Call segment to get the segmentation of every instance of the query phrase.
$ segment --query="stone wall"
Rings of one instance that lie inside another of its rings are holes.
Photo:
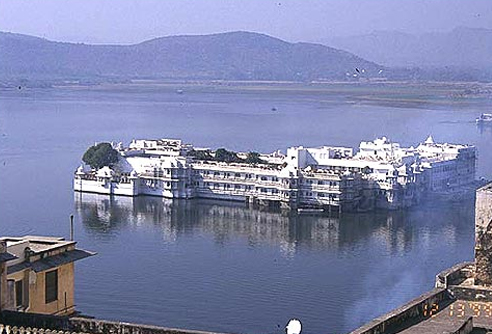
[[[61,330],[65,331],[69,330],[69,318],[65,316],[58,316],[42,314],[30,313],[11,311],[7,311],[3,310],[5,311],[0,312],[0,322],[4,325],[9,326],[39,328],[55,330]]]
[[[435,304],[439,305],[439,309],[444,309],[446,305],[450,302],[450,296],[447,290],[436,288],[424,294],[404,305],[386,314],[375,319],[369,323],[348,334],[370,334],[391,333],[395,333],[407,327],[409,327],[425,319],[424,312],[425,309],[429,310]]]
[[[88,318],[59,316],[31,313],[27,313],[11,311],[0,312],[0,324],[11,327],[36,328],[54,331],[72,332],[96,334],[220,334],[215,332],[209,332],[194,330],[189,330],[154,326],[130,323],[100,320]]]
[[[21,327],[15,326],[4,325],[0,323],[0,334],[87,334],[85,333],[77,333],[66,331],[61,331],[45,329],[27,327],[19,326]]]
[[[475,267],[474,262],[462,262],[454,266],[439,273],[436,277],[436,281],[435,288],[447,288],[454,285],[459,285],[465,280],[474,276]]]
[[[484,287],[476,286],[454,286],[449,289],[452,296],[458,300],[470,301],[479,302],[492,302],[492,289]]]
[[[93,319],[79,318],[70,318],[70,331],[96,334],[219,334],[217,333],[207,332],[203,331],[179,329],[137,324],[120,322],[116,322]]]
[[[473,329],[473,317],[469,316],[467,319],[459,329],[449,334],[467,334],[472,333]]]
[[[476,285],[487,286],[492,286],[492,183],[489,184],[477,190],[475,212],[475,262],[476,266],[475,283]]]

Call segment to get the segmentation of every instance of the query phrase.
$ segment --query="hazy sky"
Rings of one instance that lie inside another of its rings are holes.
[[[182,34],[202,34],[228,31],[243,30],[260,32],[292,41],[316,41],[331,37],[366,33],[376,30],[396,30],[413,33],[450,30],[458,26],[480,27],[492,29],[492,0],[272,0],[0,0],[0,30],[35,35],[54,40],[94,43],[133,43],[160,36]]]

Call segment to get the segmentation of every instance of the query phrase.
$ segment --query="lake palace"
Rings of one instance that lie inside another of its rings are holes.
[[[397,209],[411,206],[426,196],[434,194],[455,194],[465,189],[474,190],[476,151],[475,146],[443,143],[435,143],[431,136],[416,147],[405,148],[383,137],[370,142],[361,142],[357,152],[347,147],[324,146],[309,148],[301,146],[288,148],[285,155],[279,151],[271,154],[260,154],[260,163],[246,163],[247,153],[237,153],[240,162],[221,162],[214,158],[214,151],[196,148],[176,139],[134,140],[125,148],[121,143],[112,146],[119,152],[119,162],[111,166],[95,170],[83,165],[76,170],[74,177],[74,191],[129,196],[149,195],[180,199],[204,198],[241,201],[256,205],[293,209],[314,208],[330,210],[334,208],[341,211],[364,211],[376,209]],[[196,152],[211,152],[207,160]]]

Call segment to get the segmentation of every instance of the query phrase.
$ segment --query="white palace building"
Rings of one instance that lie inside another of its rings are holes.
[[[357,154],[352,148],[327,146],[308,148],[300,146],[288,148],[286,156],[279,152],[259,155],[264,163],[251,164],[243,162],[237,163],[217,162],[212,159],[200,160],[195,153],[202,150],[173,139],[147,140],[133,140],[127,148],[120,144],[112,146],[120,153],[119,163],[95,171],[82,164],[74,174],[74,191],[129,196],[150,195],[171,198],[204,198],[243,201],[248,203],[294,209],[301,208],[320,208],[330,210],[334,207],[341,211],[363,211],[377,209],[395,209],[412,206],[424,196],[439,193],[452,193],[464,189],[471,189],[475,181],[475,169],[476,151],[474,146],[435,143],[431,137],[416,147],[403,148],[384,137],[370,142],[361,142]],[[245,157],[246,153],[238,153],[238,157]]]

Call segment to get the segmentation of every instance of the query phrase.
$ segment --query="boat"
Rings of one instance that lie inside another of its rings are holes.
[[[476,123],[479,124],[491,123],[492,125],[492,114],[488,113],[484,113],[479,116],[481,117],[476,118]]]
[[[297,211],[300,214],[319,214],[324,212],[324,209],[320,208],[298,208]]]

